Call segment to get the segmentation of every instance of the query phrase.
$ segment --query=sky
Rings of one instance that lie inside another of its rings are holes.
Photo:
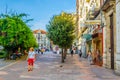
[[[40,29],[45,30],[46,30],[46,26],[48,23],[50,19],[50,17],[51,19],[53,15],[55,15],[59,14],[63,11],[71,13],[75,13],[76,11],[76,0],[0,0],[0,13],[5,13],[7,9],[7,12],[14,11],[18,13],[24,13],[29,14],[28,19],[32,19],[34,20],[28,23],[30,24],[28,24],[32,30]]]

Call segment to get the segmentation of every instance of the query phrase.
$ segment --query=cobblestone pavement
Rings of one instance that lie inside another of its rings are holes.
[[[61,60],[61,56],[58,54],[48,53],[46,53],[42,55],[38,55],[37,59],[34,66],[34,70],[30,72],[27,72],[27,63],[26,61],[22,61],[18,62],[15,64],[5,68],[1,70],[0,71],[0,80],[120,80],[120,76],[116,76],[113,72],[112,70],[106,69],[105,68],[93,65],[89,65],[86,59],[83,58],[79,59],[80,58],[76,55],[75,54],[72,58],[70,55],[68,55],[65,63],[61,63],[60,60]]]

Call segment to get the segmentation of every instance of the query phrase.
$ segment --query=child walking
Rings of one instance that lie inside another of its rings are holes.
[[[29,50],[28,55],[28,61],[27,59],[28,63],[28,71],[32,71],[33,69],[34,62],[36,58],[36,53],[35,55],[34,48],[32,46]]]

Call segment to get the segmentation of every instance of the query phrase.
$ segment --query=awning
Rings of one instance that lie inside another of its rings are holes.
[[[92,36],[91,34],[83,34],[82,38],[86,38],[84,39],[89,40],[93,37]]]

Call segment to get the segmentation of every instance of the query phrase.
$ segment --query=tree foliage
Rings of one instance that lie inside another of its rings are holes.
[[[0,45],[5,46],[3,47],[7,50],[15,50],[19,48],[17,47],[23,48],[21,49],[26,49],[32,46],[34,47],[38,45],[37,44],[34,36],[32,32],[32,30],[29,30],[31,29],[27,26],[26,21],[29,21],[27,20],[22,19],[28,15],[26,14],[17,14],[11,13],[13,14],[6,14],[8,15],[4,14],[1,14],[0,23]]]
[[[67,48],[71,47],[72,44],[75,37],[74,30],[75,32],[75,25],[74,16],[73,15],[68,13],[62,12],[61,14],[53,16],[49,22],[49,24],[47,26],[47,30],[48,34],[47,35],[49,39],[53,41],[54,44],[58,45],[62,48]]]

